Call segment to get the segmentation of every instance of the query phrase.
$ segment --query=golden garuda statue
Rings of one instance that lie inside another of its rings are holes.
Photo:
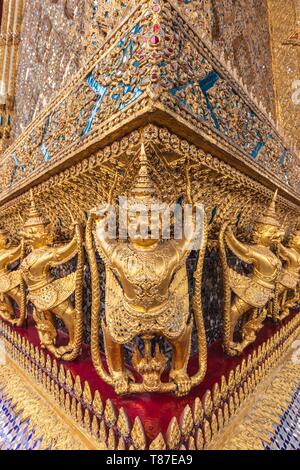
[[[5,320],[18,327],[22,326],[26,316],[25,299],[25,294],[23,282],[20,269],[9,269],[13,264],[21,260],[24,255],[24,246],[22,241],[16,248],[11,246],[8,233],[5,229],[0,229],[0,316]]]
[[[159,215],[150,229],[158,233],[152,238],[130,230],[137,223],[141,206],[145,208],[146,220],[149,220],[150,210],[161,202],[157,196],[159,190],[150,176],[151,167],[147,159],[145,148],[143,143],[139,152],[139,171],[129,195],[127,210],[129,228],[127,239],[110,239],[105,230],[106,221],[103,212],[92,210],[87,224],[86,245],[91,269],[92,295],[91,349],[94,366],[102,379],[113,386],[117,394],[144,392],[174,392],[179,396],[187,394],[191,388],[201,382],[206,372],[206,339],[201,307],[201,279],[206,240],[206,227],[199,254],[197,268],[194,275],[195,283],[193,308],[190,308],[188,280],[186,262],[195,231],[191,230],[189,234],[177,240],[174,236],[166,240],[162,236],[162,220]],[[94,241],[106,268],[105,311],[102,327],[108,371],[104,368],[99,348],[100,305],[100,290],[99,275],[95,257]],[[187,368],[190,355],[192,326],[196,326],[199,348],[199,361],[198,370],[194,376],[190,377]],[[161,337],[165,338],[172,347],[172,366],[168,378],[162,382],[161,377],[166,367],[166,357],[160,350],[157,341]],[[133,341],[135,343],[131,363],[134,369],[132,373],[125,368],[124,345]],[[137,345],[137,338],[142,339],[139,343],[141,350]]]
[[[52,246],[52,236],[49,220],[45,219],[37,210],[34,199],[31,192],[31,206],[28,219],[25,223],[23,233],[25,244],[30,250],[29,254],[24,258],[21,264],[22,276],[26,283],[28,290],[27,298],[33,306],[33,313],[42,347],[46,348],[58,358],[65,360],[74,360],[80,352],[81,348],[83,323],[82,316],[82,292],[83,260],[83,250],[81,230],[78,223],[74,221],[75,235],[69,243],[62,246]],[[77,255],[77,270],[62,278],[54,279],[51,273],[51,268],[59,266],[71,260]],[[58,334],[55,324],[55,316],[62,321],[68,332],[69,340],[67,345],[57,346],[57,338]],[[70,297],[75,292],[75,307],[71,304]]]
[[[273,318],[275,321],[284,319],[289,315],[290,309],[298,304],[300,299],[300,231],[296,231],[290,238],[288,246],[284,246],[281,242],[278,246],[278,253],[284,264],[276,285],[276,292],[273,305]]]
[[[276,282],[281,270],[281,261],[270,249],[279,242],[281,235],[281,227],[278,221],[275,209],[277,190],[266,213],[259,217],[254,228],[253,237],[254,244],[245,244],[239,241],[234,235],[230,221],[225,222],[221,228],[219,237],[220,249],[224,275],[224,349],[230,355],[238,355],[251,343],[256,339],[257,332],[260,330],[267,315],[267,305],[274,296]],[[240,274],[228,265],[226,249],[226,245],[239,259],[253,267],[251,275],[247,276]],[[241,341],[234,341],[235,329],[240,319],[242,320]],[[232,302],[232,293],[234,297]]]

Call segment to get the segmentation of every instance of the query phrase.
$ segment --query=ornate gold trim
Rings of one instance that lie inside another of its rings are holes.
[[[290,358],[291,344],[300,336],[300,315],[298,314],[238,365],[227,377],[222,377],[220,384],[214,386],[212,390],[208,390],[201,400],[197,397],[191,406],[187,405],[183,410],[179,419],[173,417],[170,422],[166,436],[158,436],[150,443],[145,433],[142,421],[137,417],[132,426],[124,408],[118,409],[110,399],[103,405],[98,391],[94,394],[91,408],[90,402],[92,398],[89,393],[87,384],[82,387],[80,378],[76,377],[75,384],[69,372],[63,374],[61,365],[59,369],[55,358],[52,362],[49,356],[45,357],[44,353],[31,345],[7,324],[1,320],[0,329],[8,355],[27,381],[34,383],[35,390],[42,391],[44,400],[55,404],[59,409],[59,417],[67,413],[68,419],[73,419],[75,428],[79,428],[81,433],[95,445],[95,441],[103,450],[107,446],[111,449],[128,449],[157,448],[158,443],[170,449],[216,448],[230,441],[231,431],[239,412],[250,410],[254,392],[264,401],[265,396],[260,390],[268,390],[269,383],[274,383],[270,399],[273,406],[277,406],[279,412],[275,416],[275,422],[297,383],[299,366],[287,365],[287,357]],[[278,388],[282,391],[282,380],[285,380],[285,387],[290,384],[282,400],[278,396]],[[21,409],[27,401],[14,395]],[[264,429],[263,437],[271,429],[268,424]],[[5,375],[1,375],[1,385],[6,385]],[[88,416],[87,409],[94,414],[92,419]],[[17,388],[11,387],[11,397]],[[257,442],[258,434],[252,438]],[[241,445],[237,439],[236,446]],[[271,415],[264,414],[269,419]]]
[[[191,163],[191,184],[193,201],[203,201],[209,222],[214,207],[216,214],[209,226],[209,238],[217,238],[217,229],[226,217],[233,217],[239,208],[244,210],[239,225],[240,230],[248,232],[256,213],[263,212],[273,192],[252,176],[248,176],[229,163],[225,163],[221,158],[214,156],[168,130],[167,128],[150,124],[145,127],[133,132],[98,151],[81,161],[40,183],[32,189],[41,209],[55,227],[60,219],[66,224],[71,222],[66,206],[70,208],[76,219],[81,220],[83,211],[88,211],[97,205],[108,200],[113,183],[116,166],[124,173],[124,177],[119,179],[114,196],[123,194],[130,185],[134,177],[131,165],[137,171],[137,150],[141,144],[141,139],[145,138],[148,158],[154,169],[159,187],[175,187],[177,195],[186,194],[185,184],[184,163],[188,157]],[[2,204],[0,212],[0,225],[16,235],[23,225],[20,216],[30,204],[30,190],[8,202]],[[297,223],[297,214],[300,215],[298,198],[283,191],[284,197],[278,196],[278,214],[281,221],[287,216],[286,222],[292,226]],[[71,236],[64,226],[66,236]],[[260,177],[264,177],[263,169]],[[85,191],[88,186],[89,192]]]
[[[6,356],[7,364],[0,366],[0,386],[6,398],[13,400],[15,415],[21,415],[22,419],[30,418],[30,423],[38,435],[43,437],[42,446],[45,450],[48,446],[51,450],[99,450],[105,448],[98,442],[94,441],[90,435],[78,427],[72,418],[64,412],[62,407],[50,396],[42,386],[31,380],[19,365],[8,355]]]
[[[280,365],[271,370],[262,383],[257,386],[254,395],[241,406],[238,413],[234,416],[226,427],[212,441],[208,449],[229,450],[264,450],[264,444],[270,443],[270,437],[274,434],[275,426],[279,424],[281,417],[288,407],[294,392],[299,386],[299,380],[300,364],[294,364],[291,359],[293,352],[290,348],[286,355],[282,357]]]

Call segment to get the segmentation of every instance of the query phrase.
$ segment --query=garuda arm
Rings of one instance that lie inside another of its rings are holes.
[[[283,260],[288,262],[288,264],[291,260],[291,255],[290,250],[283,245],[284,244],[279,243],[278,247],[279,249],[279,255]]]
[[[73,238],[70,242],[65,245],[58,247],[53,248],[53,256],[51,262],[51,266],[57,266],[63,263],[65,263],[69,261],[77,254],[78,250],[78,246],[80,238],[80,231],[79,224],[75,224],[75,234]]]
[[[15,247],[10,249],[9,251],[9,255],[7,259],[7,264],[9,264],[13,263],[18,260],[21,256],[22,252],[22,247],[23,247],[22,243]]]
[[[107,232],[106,227],[106,222],[104,218],[95,218],[96,222],[96,232],[95,230],[97,248],[100,255],[106,266],[115,271],[118,263],[118,257],[116,252],[120,244],[115,240],[110,238]]]
[[[239,258],[243,261],[248,264],[253,264],[254,260],[253,257],[253,253],[250,246],[246,244],[241,243],[235,236],[232,230],[231,226],[228,225],[226,230],[225,233],[225,240],[228,246],[233,253]]]
[[[203,241],[204,241],[205,221],[205,216],[202,204],[193,203],[193,212],[191,217],[188,217],[184,224],[184,232],[180,240],[176,240],[176,247],[182,259],[189,255],[189,254],[193,249],[198,250],[200,249]],[[185,213],[183,217],[186,217]]]

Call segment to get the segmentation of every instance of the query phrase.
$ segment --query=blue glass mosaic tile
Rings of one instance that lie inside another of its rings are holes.
[[[284,413],[281,419],[280,423],[275,429],[274,434],[270,437],[271,443],[265,446],[265,450],[300,450],[300,385],[294,396],[287,409]]]
[[[36,435],[36,431],[31,424],[29,419],[23,419],[22,413],[16,414],[12,405],[11,401],[6,398],[4,393],[0,389],[0,450],[40,450],[42,445],[43,439],[42,437]]]

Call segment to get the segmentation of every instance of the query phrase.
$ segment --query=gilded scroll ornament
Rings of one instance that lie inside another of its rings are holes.
[[[25,302],[25,295],[23,282],[20,269],[10,269],[10,266],[19,261],[24,255],[24,245],[22,241],[17,247],[12,247],[10,244],[9,235],[7,231],[1,228],[0,233],[0,315],[5,320],[16,326],[21,326],[23,323],[26,315]]]
[[[244,244],[237,239],[232,230],[230,222],[223,223],[219,236],[221,256],[223,265],[225,290],[224,309],[224,349],[230,355],[238,355],[251,343],[255,340],[257,332],[260,330],[267,315],[267,304],[274,297],[276,281],[280,273],[281,267],[280,259],[272,252],[271,248],[278,243],[281,236],[280,227],[275,210],[276,192],[270,205],[266,212],[259,217],[255,226],[253,234],[254,244]],[[253,266],[252,274],[248,276],[240,274],[228,265],[226,250],[226,246],[242,261]],[[242,341],[234,341],[235,330],[238,322],[241,318],[244,320],[241,333]],[[233,294],[233,301],[230,300]]]
[[[27,285],[28,291],[27,299],[33,306],[33,313],[42,347],[46,348],[53,353],[55,357],[67,360],[74,360],[80,352],[82,335],[82,303],[81,292],[83,265],[82,236],[79,224],[74,221],[75,234],[73,238],[68,244],[56,247],[52,246],[52,234],[50,228],[49,221],[40,214],[36,207],[33,195],[31,195],[31,205],[28,218],[24,226],[23,234],[26,246],[31,250],[21,263],[22,276]],[[50,269],[72,260],[77,254],[77,271],[56,280],[51,274]],[[68,332],[69,338],[68,344],[64,346],[57,346],[57,331],[54,321],[54,317],[59,318],[64,324]],[[75,293],[75,307],[73,307],[69,297]]]
[[[103,380],[114,386],[116,393],[173,391],[178,395],[185,395],[202,380],[206,370],[206,344],[201,305],[201,276],[206,237],[206,229],[199,255],[198,264],[195,274],[194,319],[190,315],[188,283],[186,261],[194,232],[177,240],[173,239],[163,240],[162,233],[162,221],[160,217],[156,217],[157,238],[150,238],[139,233],[133,234],[129,232],[128,239],[123,241],[110,239],[105,232],[106,220],[102,214],[92,211],[87,226],[87,239],[86,243],[92,274],[92,292],[93,296],[91,338],[92,358],[97,371]],[[147,216],[151,215],[149,210],[161,202],[157,196],[158,188],[150,177],[150,168],[143,142],[139,152],[140,166],[134,186],[131,190],[127,210],[129,225],[136,223],[138,207],[142,204],[147,210]],[[102,364],[98,344],[99,308],[100,304],[99,291],[99,276],[94,254],[93,233],[97,249],[105,264],[106,272],[105,309],[105,318],[102,322],[106,356],[109,372],[105,370]],[[136,383],[134,376],[125,369],[123,346],[134,339],[141,337],[143,344],[143,352],[135,346],[131,364],[142,378],[142,383]],[[199,370],[192,378],[187,371],[187,366],[190,354],[191,334],[194,322],[198,333],[199,353]],[[172,345],[173,355],[172,366],[169,376],[169,382],[161,382],[161,376],[166,366],[166,359],[157,344],[153,349],[153,340],[162,336]]]

